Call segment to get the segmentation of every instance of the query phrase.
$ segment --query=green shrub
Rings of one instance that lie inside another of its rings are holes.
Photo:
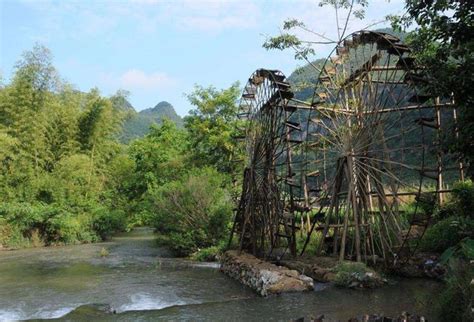
[[[313,232],[307,245],[305,250],[305,254],[310,255],[316,255],[317,249],[319,245],[320,242],[322,242],[320,239],[321,234],[316,233],[318,232]],[[307,234],[300,235],[299,233],[296,237],[296,244],[297,252],[299,253],[302,251],[307,238]]]
[[[12,248],[16,248],[34,246],[56,244],[72,244],[84,242],[94,242],[105,238],[112,233],[124,229],[126,221],[126,215],[122,210],[110,211],[105,207],[98,207],[93,204],[85,205],[81,207],[69,208],[59,204],[47,204],[39,203],[35,204],[25,203],[4,203],[0,205],[0,244]]]
[[[431,193],[422,192],[419,197],[416,198],[415,205],[418,207],[417,212],[420,213],[426,214],[430,214],[434,213],[436,205],[436,198],[435,194]]]
[[[209,262],[216,261],[218,257],[221,252],[221,249],[217,246],[212,246],[202,249],[200,249],[192,255],[192,259],[203,262]]]
[[[27,247],[30,245],[28,238],[25,238],[22,233],[20,228],[14,225],[9,223],[4,219],[0,217],[0,246],[8,248],[14,248],[12,249]]]
[[[0,245],[4,245],[6,246],[11,237],[12,233],[12,227],[4,218],[0,218]]]
[[[126,230],[129,230],[134,227],[139,227],[148,226],[153,224],[153,214],[147,209],[140,209],[129,217],[127,221],[127,225]]]
[[[434,219],[435,221],[439,221],[450,217],[455,217],[459,213],[458,208],[458,207],[455,203],[451,202],[447,202],[447,203],[440,207],[439,207],[435,213]]]
[[[472,278],[474,275],[474,269],[472,264],[465,260],[456,258],[451,258],[448,265],[448,273],[445,279],[445,285],[438,297],[435,298],[435,306],[438,316],[441,321],[463,321],[468,322],[472,321],[472,308],[474,297],[472,282]]]
[[[474,219],[474,183],[470,180],[462,181],[458,182],[453,185],[452,198],[452,202],[457,205],[458,215]]]
[[[222,240],[228,236],[232,204],[228,192],[224,187],[227,179],[215,170],[210,168],[193,169],[190,173],[179,180],[170,182],[151,191],[148,198],[153,200],[153,207],[155,215],[153,220],[155,228],[160,234],[169,236],[168,245],[178,256],[188,256],[200,249],[216,245]]]
[[[176,256],[180,256],[184,257],[189,255],[197,250],[197,243],[194,238],[193,234],[190,232],[173,232],[169,234],[167,241],[166,239],[164,245],[168,246],[173,252]]]
[[[0,203],[0,217],[10,223],[14,223],[20,230],[25,231],[30,229],[43,222],[45,217],[44,213],[52,208],[41,204],[34,205],[29,203]]]
[[[439,221],[435,224],[428,228],[420,244],[420,248],[424,251],[442,252],[448,248],[454,246],[466,237],[473,234],[474,230],[474,220],[464,217],[449,217]]]
[[[4,246],[10,248],[20,248],[33,246],[37,246],[43,244],[45,223],[44,225],[45,214],[51,207],[41,204],[34,205],[27,203],[18,203],[13,202],[9,203],[2,203],[0,206],[0,243]]]
[[[98,235],[103,240],[107,239],[111,234],[116,232],[125,230],[126,226],[126,215],[124,211],[120,210],[110,210],[104,207],[95,210],[94,217],[92,225],[94,230]]]
[[[341,262],[332,270],[336,274],[334,282],[336,285],[341,286],[348,287],[354,280],[354,275],[363,276],[367,273],[374,271],[367,267],[364,263],[356,262]]]
[[[80,242],[80,233],[82,229],[80,222],[70,213],[61,213],[48,219],[47,222],[47,231],[46,229],[48,242],[52,244],[74,244]]]
[[[440,220],[455,216],[460,217],[468,217],[474,220],[474,185],[472,181],[469,180],[457,182],[453,185],[452,192],[448,201],[444,204],[436,211],[435,216],[435,220]]]

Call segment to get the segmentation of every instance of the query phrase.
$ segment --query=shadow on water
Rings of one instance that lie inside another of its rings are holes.
[[[346,290],[333,287],[322,287],[318,291],[301,294],[290,294],[266,298],[258,297],[248,289],[220,273],[215,264],[201,264],[169,257],[170,253],[156,245],[152,230],[140,228],[128,233],[118,235],[111,241],[106,243],[60,247],[31,249],[0,253],[0,320],[31,319],[47,319],[56,318],[60,320],[81,321],[99,320],[104,321],[207,320],[278,320],[287,321],[297,317],[322,314],[334,320],[346,320],[350,317],[367,313],[382,313],[394,315],[407,311],[430,316],[428,298],[440,287],[436,282],[425,280],[400,280],[395,284],[381,289],[369,291]],[[106,248],[110,256],[100,257],[101,248]]]

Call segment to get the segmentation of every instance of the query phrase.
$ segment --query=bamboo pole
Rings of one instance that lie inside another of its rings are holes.
[[[435,101],[436,111],[436,141],[438,145],[437,152],[437,196],[439,205],[443,204],[444,199],[442,194],[440,192],[443,188],[443,164],[442,160],[443,154],[441,149],[439,145],[441,142],[441,112],[439,107],[440,103],[439,97],[436,97]]]

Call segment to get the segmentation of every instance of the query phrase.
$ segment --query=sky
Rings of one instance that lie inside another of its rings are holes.
[[[291,18],[302,20],[311,29],[331,38],[336,38],[335,16],[333,8],[318,6],[318,1],[302,0],[229,0],[225,1],[209,0],[81,0],[0,0],[0,73],[4,83],[8,83],[14,71],[14,66],[24,51],[32,49],[35,44],[41,44],[50,49],[54,58],[53,63],[63,78],[83,92],[96,87],[105,95],[111,95],[119,89],[131,91],[129,99],[136,110],[149,108],[164,100],[170,102],[182,117],[192,108],[184,93],[191,93],[195,84],[225,89],[237,80],[243,86],[253,71],[259,68],[279,69],[288,77],[295,68],[305,63],[294,59],[293,51],[268,51],[261,47],[267,37],[279,34],[284,20]],[[382,20],[388,14],[403,13],[404,0],[370,0],[364,21],[353,19],[349,22],[348,31],[355,31]],[[318,48],[316,58],[326,56],[329,50],[329,46]],[[300,32],[300,36],[310,40],[316,40],[311,34]],[[389,25],[380,23],[377,28]]]

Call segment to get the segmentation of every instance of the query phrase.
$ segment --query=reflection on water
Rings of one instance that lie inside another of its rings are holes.
[[[220,273],[215,264],[198,264],[184,260],[170,258],[168,253],[155,245],[151,229],[138,229],[132,232],[118,236],[108,243],[22,250],[9,252],[0,252],[0,320],[61,318],[65,320],[107,320],[111,321],[162,320],[276,320],[287,321],[296,317],[323,314],[330,318],[345,320],[349,317],[366,313],[382,313],[393,315],[406,311],[429,315],[429,295],[439,287],[436,283],[424,280],[401,280],[395,285],[372,291],[345,290],[332,287],[319,287],[318,291],[302,294],[290,294],[267,298],[259,298],[248,289]],[[108,248],[110,255],[104,258],[100,257],[102,247]],[[97,303],[104,305],[90,305]]]

